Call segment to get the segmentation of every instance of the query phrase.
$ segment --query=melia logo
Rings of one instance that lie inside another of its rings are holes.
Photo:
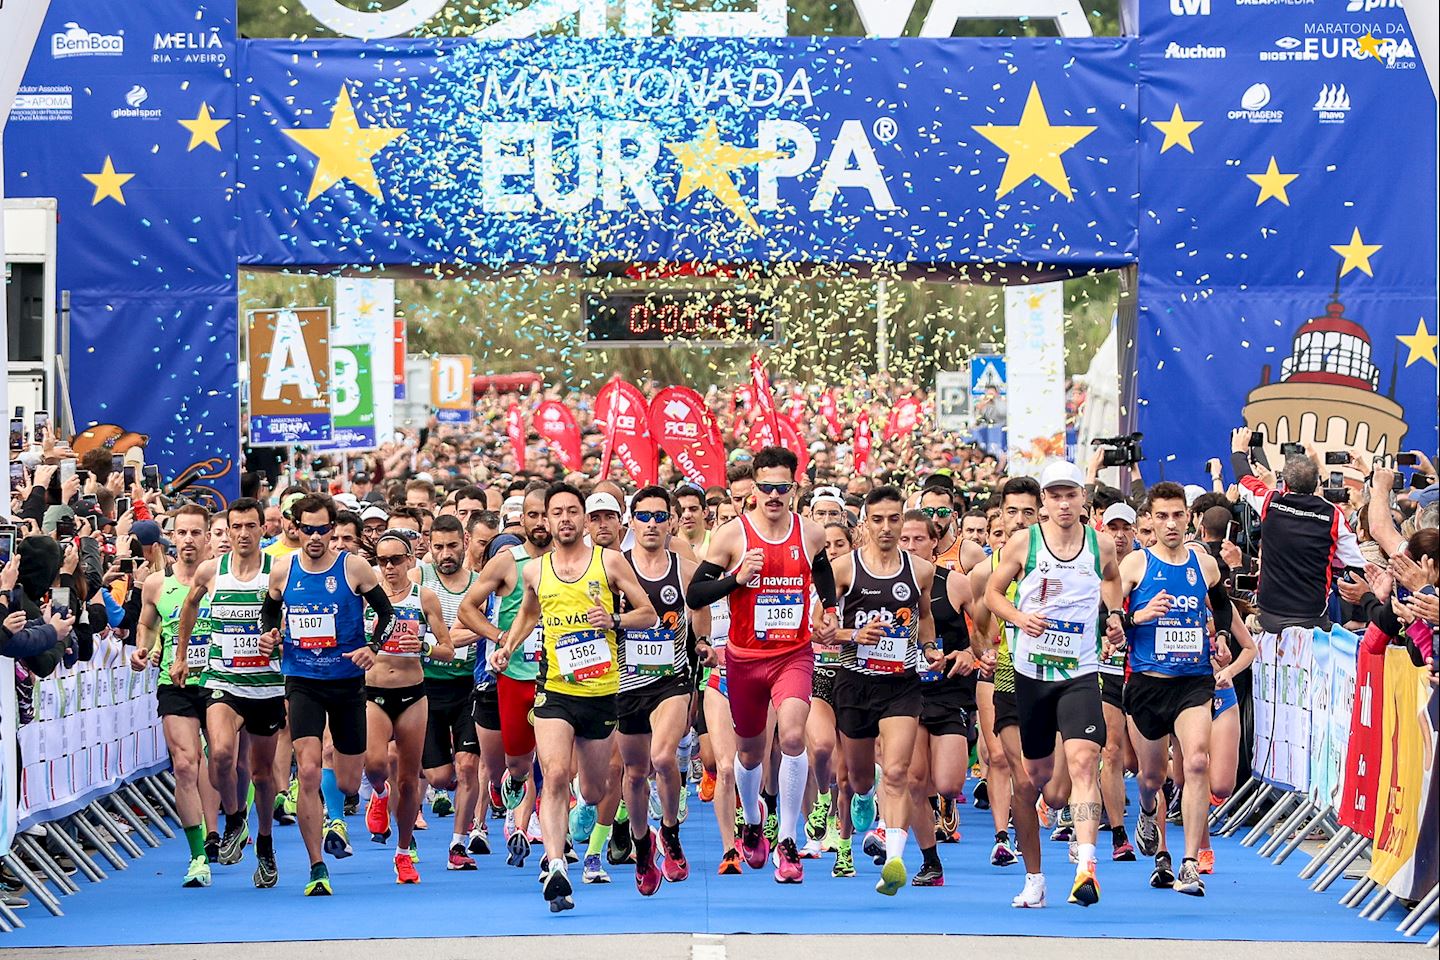
[[[64,23],[64,31],[52,35],[51,45],[52,57],[56,59],[77,56],[118,56],[124,53],[124,36],[119,34],[102,34],[81,28],[75,20]]]

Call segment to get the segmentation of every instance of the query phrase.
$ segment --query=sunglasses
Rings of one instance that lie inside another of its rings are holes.
[[[327,523],[318,525],[302,524],[297,525],[301,533],[307,536],[326,535],[333,531],[334,523]]]
[[[378,566],[397,566],[402,564],[405,560],[409,559],[409,555],[405,554],[391,556],[377,556],[376,560]]]
[[[795,488],[796,484],[792,482],[783,482],[781,483],[757,483],[756,488],[759,492],[770,495],[785,495]]]
[[[670,511],[638,511],[632,514],[633,519],[638,522],[645,523],[665,523],[669,521],[671,516]]]
[[[953,508],[945,507],[925,507],[920,509],[924,515],[930,518],[949,518],[954,512]]]

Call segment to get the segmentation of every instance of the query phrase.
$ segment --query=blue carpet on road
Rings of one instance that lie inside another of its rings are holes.
[[[1101,863],[1102,903],[1087,910],[1065,903],[1073,871],[1063,843],[1045,842],[1044,853],[1050,905],[1045,910],[1015,910],[1008,903],[1024,882],[1020,866],[997,869],[987,863],[993,825],[989,813],[961,806],[963,841],[939,846],[947,870],[944,888],[907,888],[891,899],[874,892],[879,869],[863,858],[856,879],[831,878],[832,856],[806,863],[806,881],[800,886],[777,886],[768,870],[724,878],[714,875],[719,855],[718,830],[711,808],[692,799],[691,816],[681,833],[692,867],[691,877],[644,900],[634,888],[633,867],[609,867],[614,882],[607,886],[580,886],[578,865],[570,870],[577,887],[575,910],[552,916],[537,884],[538,855],[523,870],[507,867],[502,853],[480,858],[477,872],[447,872],[443,864],[451,821],[430,816],[431,829],[419,833],[422,885],[402,888],[394,883],[390,849],[370,842],[359,816],[350,818],[355,856],[329,862],[336,896],[307,899],[300,894],[309,869],[296,827],[275,828],[281,882],[274,890],[252,888],[253,846],[240,865],[215,868],[210,889],[181,889],[186,860],[183,836],[167,842],[97,885],[80,879],[80,894],[63,899],[64,918],[51,918],[37,903],[21,912],[27,928],[0,937],[0,947],[120,945],[555,934],[716,933],[870,934],[907,933],[1272,941],[1397,941],[1398,908],[1379,922],[1367,922],[1335,902],[1348,882],[1317,895],[1295,876],[1305,859],[1298,854],[1277,868],[1233,840],[1217,838],[1217,874],[1206,878],[1207,897],[1200,899],[1148,888],[1149,863]],[[913,873],[921,861],[912,841],[905,857]],[[1108,835],[1102,835],[1102,851],[1108,855]],[[498,841],[500,822],[491,821]]]

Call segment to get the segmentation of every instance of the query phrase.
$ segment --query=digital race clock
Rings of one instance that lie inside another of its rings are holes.
[[[774,341],[776,320],[766,299],[756,294],[701,290],[589,293],[583,301],[587,343],[594,346],[640,346],[679,343],[699,345],[720,345]]]

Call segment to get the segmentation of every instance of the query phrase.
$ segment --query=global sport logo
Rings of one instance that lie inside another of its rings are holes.
[[[1231,120],[1245,120],[1251,123],[1264,124],[1283,122],[1284,111],[1277,109],[1266,109],[1273,98],[1268,83],[1258,82],[1249,86],[1241,98],[1240,109],[1227,112],[1227,118]]]
[[[82,28],[74,21],[69,21],[64,24],[64,31],[52,35],[51,42],[52,58],[57,59],[79,56],[121,56],[124,51],[124,36],[120,34],[104,34]]]
[[[111,113],[112,119],[118,119],[122,118],[152,120],[159,119],[162,114],[161,108],[147,108],[143,106],[149,99],[149,92],[143,85],[135,84],[124,94],[125,107],[113,109]]]

